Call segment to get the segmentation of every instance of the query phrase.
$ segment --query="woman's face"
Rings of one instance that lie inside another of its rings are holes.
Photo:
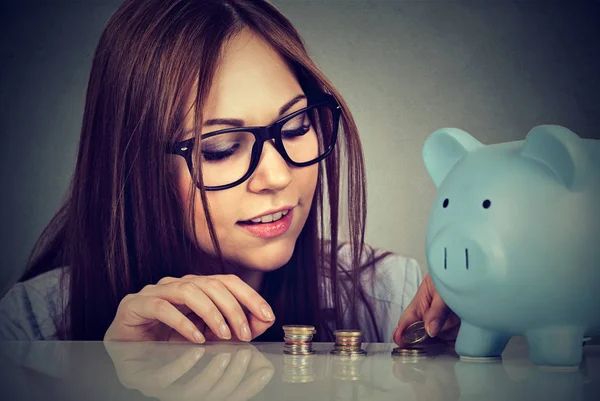
[[[282,267],[291,257],[296,242],[309,213],[318,177],[318,164],[300,168],[289,166],[269,141],[264,143],[259,165],[248,180],[232,188],[218,191],[206,191],[207,200],[217,237],[224,257],[228,261],[254,270],[269,271]],[[203,110],[203,121],[202,134],[236,126],[220,120],[241,120],[236,123],[245,126],[258,126],[269,125],[282,117],[306,106],[307,102],[296,78],[281,56],[259,37],[248,31],[244,31],[227,43],[223,50],[223,55]],[[183,158],[177,156],[178,185],[181,198],[187,206],[195,203],[195,218],[197,238],[202,249],[211,254],[215,253],[210,237],[199,190],[194,190],[194,195],[190,199],[190,186],[196,188]],[[187,129],[193,129],[193,113],[189,113],[186,121]],[[207,176],[211,161],[203,160],[203,174]],[[265,215],[258,224],[249,221]],[[280,220],[268,223],[271,218]],[[287,105],[286,111],[280,112]]]

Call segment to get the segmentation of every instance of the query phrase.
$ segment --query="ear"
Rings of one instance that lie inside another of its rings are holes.
[[[443,128],[433,132],[426,140],[422,152],[425,167],[437,188],[457,162],[470,152],[484,145],[473,137],[468,133],[462,130],[454,128]]]
[[[576,190],[582,186],[586,180],[588,157],[587,152],[581,139],[577,134],[564,127],[556,125],[540,125],[532,129],[528,134],[525,140],[521,155],[534,160],[542,164],[551,171],[558,181],[567,188]]]

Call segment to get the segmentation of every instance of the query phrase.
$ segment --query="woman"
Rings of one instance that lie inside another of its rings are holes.
[[[283,324],[311,324],[317,326],[317,340],[332,341],[332,329],[358,327],[365,331],[365,342],[395,340],[399,345],[401,330],[414,321],[425,317],[430,334],[455,326],[457,318],[447,319],[450,313],[414,260],[373,249],[364,244],[365,204],[364,164],[356,126],[341,96],[310,59],[300,37],[289,21],[267,2],[252,0],[127,0],[110,19],[99,41],[90,76],[77,162],[67,199],[37,243],[25,274],[0,303],[3,318],[0,331],[3,338],[99,340],[187,340],[201,343],[207,340],[281,341]],[[342,177],[347,176],[349,240],[342,244],[338,228]]]

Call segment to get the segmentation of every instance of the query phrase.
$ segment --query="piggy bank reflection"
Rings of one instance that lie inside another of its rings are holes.
[[[483,357],[500,356],[512,335],[524,335],[529,343],[530,360],[537,365],[562,366],[577,366],[581,361],[583,336],[599,334],[600,324],[600,140],[583,139],[565,127],[543,125],[532,129],[524,140],[490,145],[484,145],[466,132],[451,128],[437,130],[426,140],[423,150],[424,163],[438,191],[429,217],[426,240],[427,260],[432,281],[444,301],[462,320],[456,343],[456,352],[462,357]]]
[[[501,363],[484,363],[480,364],[458,361],[454,367],[454,371],[459,390],[461,395],[459,401],[477,401],[482,400],[505,401],[528,400],[563,401],[585,401],[597,398],[587,392],[588,387],[592,388],[596,383],[585,383],[590,380],[579,371],[562,371],[541,369],[530,366],[517,364],[513,365]]]

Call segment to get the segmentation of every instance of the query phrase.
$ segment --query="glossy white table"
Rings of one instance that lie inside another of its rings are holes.
[[[212,343],[201,345],[186,343],[113,343],[89,342],[0,342],[0,387],[3,400],[132,400],[153,398],[161,400],[309,400],[520,400],[600,400],[600,345],[585,345],[583,362],[576,371],[549,371],[533,366],[527,358],[527,343],[518,337],[510,341],[501,361],[494,363],[461,362],[451,348],[435,348],[432,355],[424,359],[408,359],[390,355],[395,344],[362,344],[368,355],[362,358],[352,358],[329,355],[333,343],[316,343],[312,346],[318,353],[308,357],[289,356],[282,353],[284,343]]]

